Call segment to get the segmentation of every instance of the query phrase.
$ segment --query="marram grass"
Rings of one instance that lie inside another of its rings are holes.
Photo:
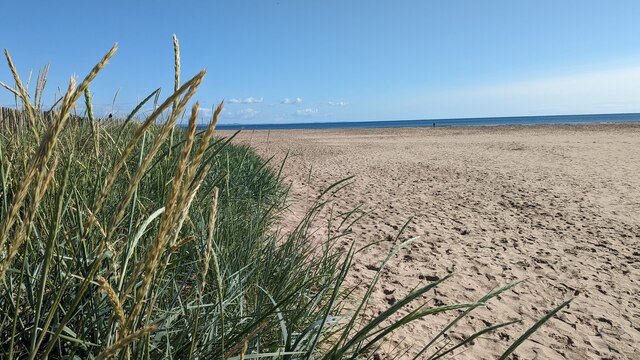
[[[390,324],[387,319],[449,277],[418,288],[379,315],[363,323],[363,314],[379,276],[375,277],[361,301],[354,300],[344,283],[356,250],[352,248],[346,255],[333,251],[333,245],[357,218],[355,210],[343,216],[324,242],[310,241],[316,217],[350,180],[335,183],[319,196],[296,228],[283,236],[278,229],[278,214],[284,209],[287,191],[277,173],[249,147],[231,144],[229,138],[215,137],[215,126],[223,106],[219,104],[207,129],[196,131],[198,103],[185,113],[205,75],[203,70],[181,85],[178,41],[174,36],[175,90],[163,101],[158,101],[159,89],[152,92],[122,121],[104,123],[93,118],[89,85],[117,51],[115,45],[77,86],[75,78],[46,117],[41,106],[46,70],[39,76],[32,103],[8,52],[4,51],[16,86],[1,85],[20,98],[29,129],[2,127],[0,142],[0,358],[13,359],[107,359],[247,359],[251,358],[318,359],[369,358],[391,332],[414,320],[447,312],[459,315],[421,349],[418,358],[441,358],[469,345],[476,338],[513,322],[494,325],[455,343],[442,345],[439,339],[469,313],[516,284],[490,292],[476,303],[426,307],[422,305]],[[504,358],[567,302],[552,311],[507,348]],[[155,96],[155,110],[142,121],[134,120],[140,110]],[[86,118],[70,118],[81,97],[85,100]],[[416,239],[403,242],[381,263],[382,270],[397,251]],[[184,115],[190,119],[187,129],[176,129],[176,121]]]

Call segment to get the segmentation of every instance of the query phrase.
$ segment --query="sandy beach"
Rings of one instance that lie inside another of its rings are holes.
[[[402,238],[421,237],[390,262],[374,292],[371,313],[383,310],[417,286],[453,273],[453,277],[422,300],[434,305],[476,301],[492,289],[519,279],[528,280],[477,310],[448,336],[452,341],[487,326],[518,318],[524,321],[476,341],[475,346],[457,353],[454,359],[493,359],[546,312],[568,299],[575,298],[574,302],[517,349],[515,359],[640,359],[640,125],[576,125],[568,126],[515,126],[491,127],[261,131],[243,131],[235,141],[249,143],[264,157],[275,155],[276,162],[290,152],[284,172],[292,187],[291,208],[283,223],[293,223],[318,192],[342,178],[356,176],[335,203],[335,213],[361,206],[367,213],[342,245],[354,240],[358,246],[384,240],[358,255],[348,278],[351,284],[367,283],[386,254],[395,246],[391,239],[409,218],[413,218]],[[380,357],[411,346],[405,357],[415,353],[452,318],[454,313],[429,317],[404,327],[379,353]]]

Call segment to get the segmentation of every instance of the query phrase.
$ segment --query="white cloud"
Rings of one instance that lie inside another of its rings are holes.
[[[260,114],[260,111],[252,109],[253,108],[246,108],[248,109],[244,109],[234,112],[226,112],[226,116],[233,119],[240,119],[244,120],[251,119],[255,117],[259,114]]]
[[[198,110],[198,114],[201,116],[210,116],[212,113],[212,109],[210,108],[199,107]]]
[[[281,104],[299,104],[303,102],[302,98],[298,97],[297,97],[294,99],[284,98],[281,102]]]
[[[312,116],[318,114],[318,109],[306,108],[305,109],[301,109],[297,110],[295,114],[298,116]]]
[[[259,98],[250,97],[243,99],[233,98],[228,100],[227,102],[231,104],[253,104],[260,103],[264,102],[262,97]]]
[[[343,101],[330,101],[327,103],[331,106],[342,107],[348,105],[348,103]]]

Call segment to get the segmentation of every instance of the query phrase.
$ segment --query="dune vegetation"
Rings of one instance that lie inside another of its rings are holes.
[[[281,166],[260,158],[252,149],[216,135],[215,129],[223,104],[218,105],[208,126],[198,131],[198,104],[193,97],[206,74],[204,70],[181,84],[178,42],[174,37],[175,89],[163,101],[159,89],[150,93],[126,118],[107,122],[93,117],[89,85],[116,52],[115,45],[79,83],[72,79],[67,90],[50,110],[41,105],[46,73],[38,77],[34,95],[29,94],[6,50],[5,54],[16,85],[1,84],[16,96],[26,126],[3,128],[0,137],[0,358],[12,359],[61,358],[69,359],[106,358],[248,359],[253,358],[313,359],[372,358],[383,340],[397,328],[419,318],[447,312],[453,320],[422,348],[418,358],[443,358],[491,332],[514,322],[493,325],[452,344],[441,339],[463,317],[517,283],[495,289],[475,303],[430,307],[420,304],[431,289],[449,277],[421,286],[377,316],[364,318],[363,313],[379,276],[375,277],[361,298],[354,296],[354,289],[343,285],[356,249],[338,253],[333,245],[357,219],[356,212],[339,216],[325,239],[312,237],[317,216],[348,182],[335,183],[319,196],[296,228],[286,234],[279,229],[278,218],[287,205],[287,189],[281,180]],[[512,344],[505,344],[505,357],[568,302],[556,308]],[[411,303],[413,309],[391,323],[386,320]],[[138,116],[141,109],[152,106],[154,110],[147,117]],[[187,127],[175,127],[182,117],[189,118]],[[72,116],[79,105],[85,109],[83,116]],[[381,261],[380,272],[397,250]],[[401,241],[398,249],[416,240]]]

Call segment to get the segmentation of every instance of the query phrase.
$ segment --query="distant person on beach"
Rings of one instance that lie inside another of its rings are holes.
[[[435,122],[433,122],[433,127],[435,127]]]

